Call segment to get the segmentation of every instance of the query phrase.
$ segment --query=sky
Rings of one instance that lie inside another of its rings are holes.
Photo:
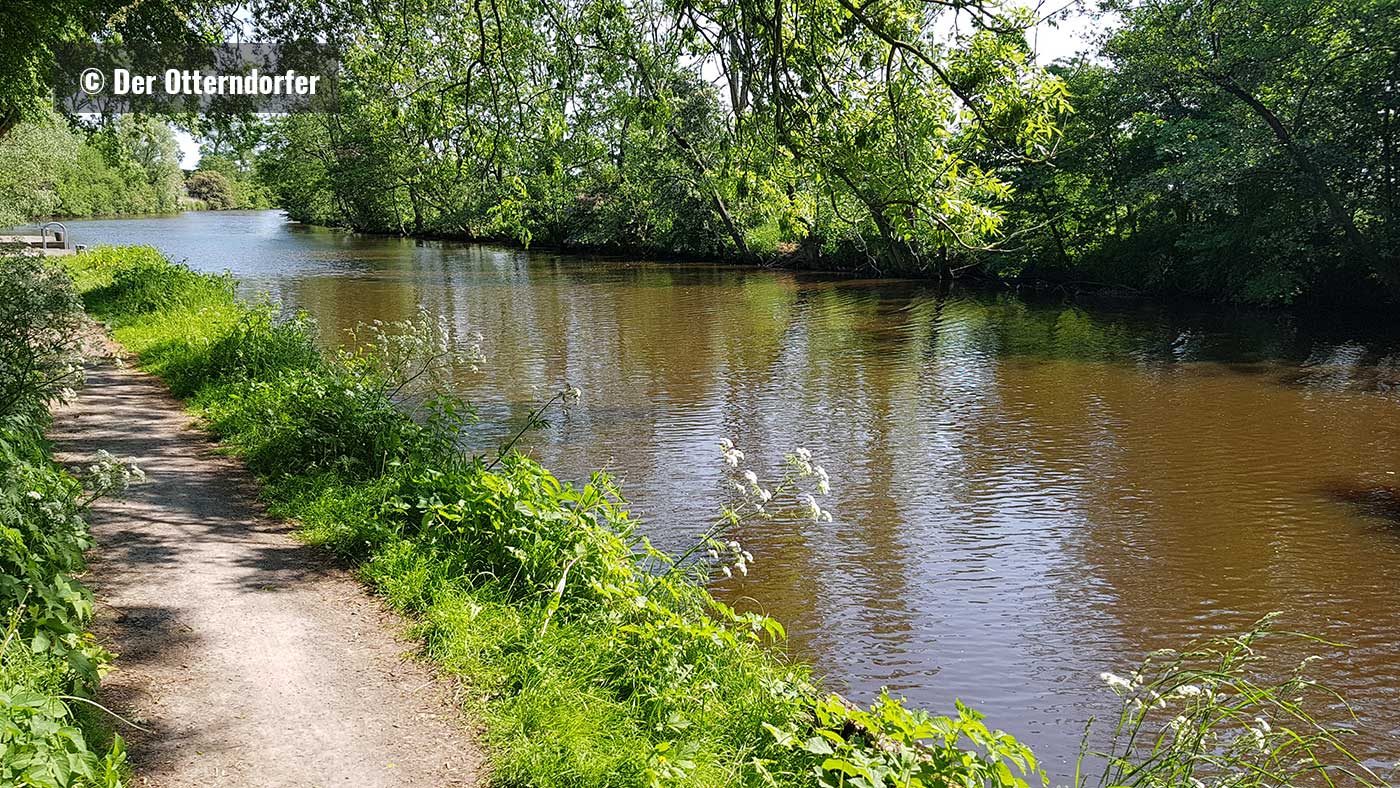
[[[1071,56],[1089,48],[1087,40],[1098,26],[1094,20],[1083,14],[1071,14],[1068,19],[1051,24],[1045,23],[1038,26],[1032,35],[1031,42],[1036,51],[1037,61],[1042,64],[1047,64],[1059,58]],[[176,136],[181,148],[181,166],[186,169],[195,169],[199,160],[199,144],[189,133],[177,129]],[[1081,6],[1085,0],[1044,0],[1033,2],[1027,1],[1027,6],[1039,9],[1039,13],[1048,14],[1065,9],[1073,11]]]

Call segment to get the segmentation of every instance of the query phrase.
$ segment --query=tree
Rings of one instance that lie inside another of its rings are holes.
[[[1111,41],[1106,51],[1166,92],[1172,89],[1206,100],[1225,95],[1247,109],[1252,124],[1272,137],[1273,144],[1300,176],[1296,185],[1321,202],[1353,254],[1361,258],[1388,287],[1400,293],[1400,258],[1390,249],[1382,250],[1377,236],[1392,236],[1394,183],[1385,176],[1394,172],[1393,123],[1396,81],[1400,74],[1400,14],[1393,0],[1236,0],[1229,2],[1179,1],[1123,8],[1129,25]],[[1361,226],[1383,206],[1366,205],[1377,197],[1391,201],[1370,233]]]
[[[24,124],[0,140],[0,227],[28,222],[31,218],[58,214],[61,202],[59,186],[65,173],[76,164],[79,142],[59,118],[51,116],[34,122]]]
[[[902,270],[921,270],[944,259],[943,251],[991,247],[1002,232],[1000,205],[1010,196],[998,168],[1048,153],[1066,105],[1061,81],[1031,63],[1024,36],[1029,16],[983,0],[858,4],[834,0],[781,0],[776,5],[689,0],[562,2],[412,0],[380,7],[347,3],[259,18],[275,32],[314,26],[347,45],[339,114],[281,122],[277,131],[315,141],[303,151],[272,138],[265,174],[277,184],[282,203],[296,216],[298,198],[354,227],[410,233],[435,232],[682,253],[760,258],[799,248]],[[277,169],[302,172],[316,187],[277,174]]]
[[[225,210],[239,206],[229,182],[220,172],[200,170],[192,174],[186,182],[186,191],[190,197],[203,201],[210,210]]]

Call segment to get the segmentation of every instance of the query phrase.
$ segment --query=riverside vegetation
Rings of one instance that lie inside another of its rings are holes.
[[[710,595],[704,584],[714,573],[747,572],[756,559],[725,534],[741,520],[781,515],[822,518],[826,474],[806,449],[793,448],[780,481],[766,486],[730,441],[717,446],[717,459],[732,471],[733,501],[680,557],[651,548],[615,483],[602,474],[581,485],[562,483],[508,443],[493,457],[463,452],[458,437],[473,423],[470,406],[441,393],[448,374],[484,363],[471,344],[431,317],[360,328],[344,350],[323,351],[310,319],[234,298],[233,281],[169,263],[153,250],[106,248],[68,259],[87,306],[148,369],[162,377],[261,478],[273,512],[298,521],[306,538],[340,552],[390,605],[410,615],[426,655],[467,685],[473,711],[484,720],[496,784],[506,786],[624,785],[1021,786],[1048,782],[1028,746],[987,726],[976,711],[959,704],[952,716],[932,716],[885,694],[863,709],[823,691],[806,667],[782,654],[782,625],[765,617],[737,612]],[[1277,681],[1259,646],[1273,631],[1267,620],[1256,631],[1153,658],[1127,677],[1103,676],[1123,704],[1120,720],[1091,741],[1107,741],[1105,752],[1089,754],[1074,786],[1286,786],[1309,780],[1367,785],[1385,784],[1344,747],[1345,729],[1312,716],[1337,701],[1305,676],[1306,663]],[[525,430],[579,395],[567,388],[531,415]]]
[[[46,132],[52,53],[68,41],[120,44],[140,63],[159,63],[160,53],[230,39],[296,43],[310,35],[342,52],[336,112],[289,115],[264,125],[234,116],[181,122],[251,173],[297,221],[385,233],[447,236],[940,277],[974,274],[1011,280],[1137,289],[1264,304],[1400,299],[1400,17],[1393,0],[1107,0],[1048,4],[990,0],[587,0],[414,0],[392,4],[365,0],[194,0],[185,3],[85,0],[18,7],[0,45],[0,141]],[[106,165],[86,154],[76,198],[58,201],[72,215],[118,199],[132,181],[106,177],[124,164],[109,153]],[[1041,64],[1032,43],[1068,16],[1096,30],[1086,56]],[[226,167],[191,184],[211,207],[229,202]],[[40,193],[46,171],[18,168],[14,195]]]
[[[0,257],[0,401],[0,785],[45,788],[121,785],[126,761],[122,740],[103,727],[93,695],[111,655],[85,630],[94,610],[91,593],[75,578],[84,567],[83,552],[92,545],[82,516],[97,496],[118,492],[141,474],[104,453],[98,463],[76,476],[55,466],[44,438],[51,404],[71,396],[80,379],[79,330],[83,320],[81,303],[66,273],[36,257]]]
[[[108,124],[71,123],[50,109],[20,123],[0,138],[0,227],[42,219],[114,215],[171,213],[193,209],[270,208],[268,191],[253,181],[250,163],[239,160],[211,129],[197,170],[185,177],[180,168],[180,149],[172,126],[164,119],[126,114]]]

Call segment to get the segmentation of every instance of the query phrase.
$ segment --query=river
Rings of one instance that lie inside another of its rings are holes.
[[[835,689],[866,702],[884,685],[922,707],[947,712],[958,697],[1036,748],[1059,779],[1069,774],[1086,718],[1115,711],[1099,672],[1127,670],[1148,651],[1243,627],[1269,611],[1282,611],[1284,626],[1349,644],[1345,650],[1297,642],[1281,644],[1283,658],[1324,654],[1316,674],[1351,699],[1363,719],[1357,747],[1385,764],[1400,760],[1400,343],[1395,325],[1338,313],[1306,322],[1283,315],[1116,304],[1087,307],[1059,298],[940,291],[929,283],[864,279],[725,266],[590,258],[459,244],[370,237],[288,223],[275,211],[69,222],[78,243],[148,243],[202,271],[232,271],[244,288],[313,314],[331,340],[359,321],[403,319],[421,307],[448,317],[458,337],[481,331],[487,363],[457,386],[481,410],[480,445],[489,445],[567,381],[584,391],[575,412],[530,438],[528,450],[566,479],[604,468],[620,477],[647,534],[665,548],[682,548],[711,521],[726,493],[717,441],[730,436],[771,480],[786,449],[808,446],[831,472],[830,523],[781,518],[734,533],[755,556],[752,573],[721,585],[720,596],[785,622],[794,652],[812,661]]]

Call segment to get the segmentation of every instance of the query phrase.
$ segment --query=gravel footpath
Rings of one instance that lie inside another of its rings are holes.
[[[117,653],[116,670],[103,681],[102,701],[149,732],[118,726],[128,741],[137,786],[307,786],[461,786],[482,783],[482,757],[453,702],[450,685],[407,656],[414,646],[398,637],[404,623],[386,611],[324,551],[295,541],[287,524],[265,516],[258,505],[256,483],[237,461],[221,455],[161,383],[147,374],[102,359],[88,367],[88,382],[75,402],[58,410],[50,435],[59,461],[84,467],[101,448],[136,463],[149,477],[120,500],[99,500],[89,518],[97,544],[85,579],[98,599],[94,630],[105,646]]]

